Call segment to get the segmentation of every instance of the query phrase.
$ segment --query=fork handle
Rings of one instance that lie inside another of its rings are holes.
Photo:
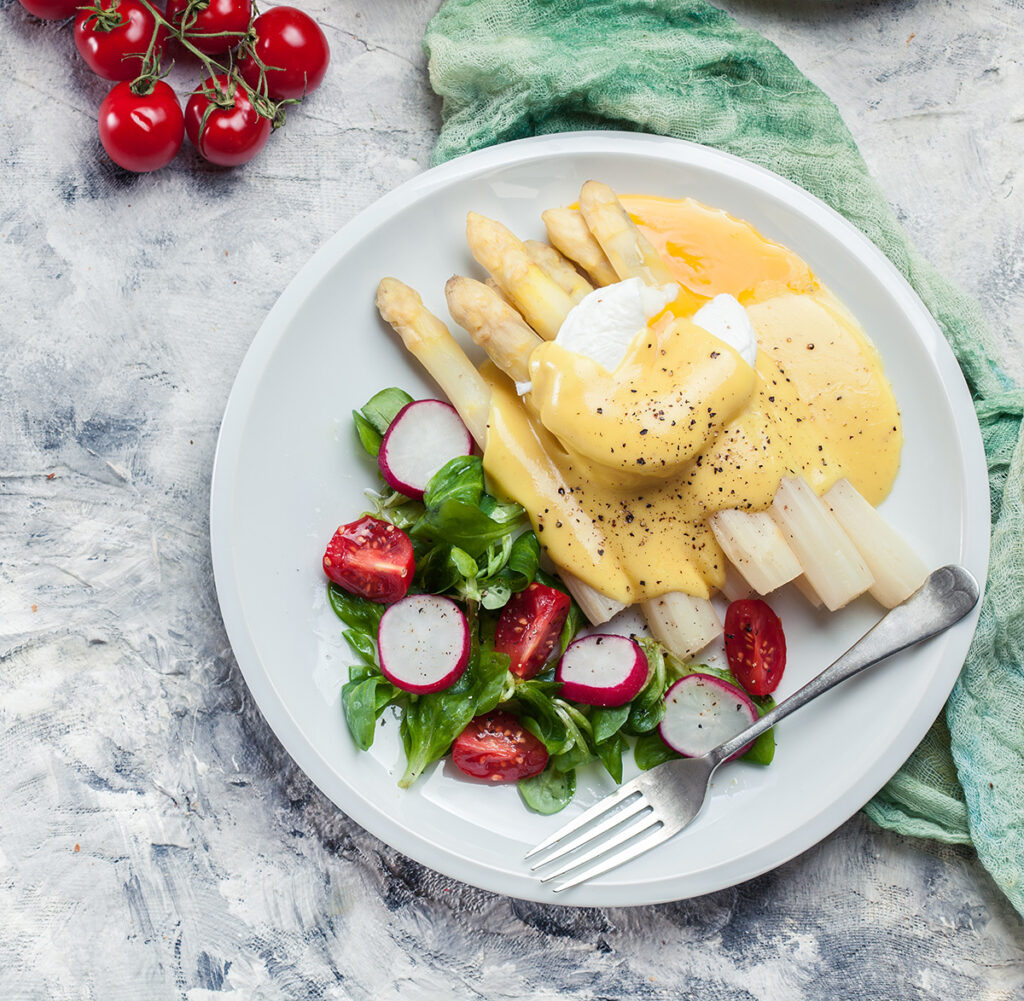
[[[762,733],[793,712],[837,685],[898,652],[940,633],[967,615],[979,600],[979,587],[973,576],[964,567],[949,565],[934,571],[911,597],[891,610],[853,646],[811,681],[735,737],[706,753],[712,770]]]

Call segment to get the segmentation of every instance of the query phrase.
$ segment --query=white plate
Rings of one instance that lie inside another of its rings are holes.
[[[663,847],[596,881],[555,897],[519,861],[526,849],[610,788],[609,779],[587,773],[575,803],[558,817],[540,817],[524,809],[514,787],[481,787],[439,762],[408,792],[396,788],[401,759],[395,720],[386,720],[371,754],[357,752],[344,725],[338,697],[350,660],[338,622],[326,604],[320,558],[331,533],[364,509],[363,489],[374,482],[372,467],[358,455],[349,414],[380,388],[399,384],[415,395],[435,392],[376,315],[372,299],[380,276],[397,275],[421,291],[428,305],[444,317],[443,283],[453,272],[476,273],[464,243],[464,219],[469,208],[502,220],[522,237],[543,235],[540,211],[574,200],[583,181],[597,177],[621,191],[685,196],[724,208],[800,254],[856,315],[879,347],[904,415],[905,444],[901,472],[883,510],[933,566],[959,560],[984,581],[989,542],[987,478],[979,429],[960,370],[931,316],[888,260],[855,228],[807,192],[757,166],[709,148],[658,137],[594,132],[529,139],[485,150],[424,173],[377,202],[335,235],[297,275],[269,314],[243,363],[226,408],[213,475],[211,529],[214,570],[223,618],[245,679],[272,728],[304,771],[339,807],[379,838],[427,866],[485,889],[529,899],[583,905],[640,905],[693,896],[738,883],[780,864],[815,844],[862,806],[907,758],[940,710],[963,662],[977,618],[843,686],[779,725],[777,759],[767,770],[740,762],[721,769],[705,810],[692,827]],[[788,630],[789,664],[780,693],[783,697],[829,663],[877,618],[880,610],[866,599],[836,615],[814,614],[794,595],[774,602]]]

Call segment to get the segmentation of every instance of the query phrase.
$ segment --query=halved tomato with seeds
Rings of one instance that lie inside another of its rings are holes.
[[[552,656],[570,608],[570,599],[563,591],[533,582],[523,591],[513,595],[505,606],[497,624],[495,636],[495,650],[511,657],[510,671],[519,678],[527,679],[535,677]]]
[[[472,720],[456,738],[452,747],[452,758],[455,765],[465,774],[492,782],[513,782],[539,774],[546,767],[549,755],[542,742],[525,728],[515,716],[500,710],[496,710]]]
[[[724,623],[725,647],[731,672],[750,694],[760,696],[768,695],[776,689],[781,679],[786,663],[786,644],[781,621],[768,604],[759,599],[745,599],[732,602],[728,607]]]
[[[348,592],[373,601],[390,604],[405,596],[413,579],[414,569],[414,556],[412,544],[405,532],[388,522],[367,515],[359,520],[339,527],[326,549],[323,559],[323,569],[329,579]]]

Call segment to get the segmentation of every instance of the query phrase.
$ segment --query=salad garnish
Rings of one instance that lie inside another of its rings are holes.
[[[541,567],[541,548],[522,507],[490,492],[479,456],[451,448],[465,437],[448,415],[394,387],[379,392],[352,416],[357,438],[367,455],[377,460],[380,480],[368,493],[371,509],[334,533],[324,557],[329,603],[345,627],[343,634],[355,658],[340,699],[353,742],[364,752],[372,746],[378,721],[386,711],[397,715],[407,764],[398,785],[410,787],[429,765],[449,754],[462,773],[488,784],[517,782],[523,803],[540,814],[564,809],[575,795],[577,770],[595,763],[619,783],[631,744],[637,767],[650,768],[687,750],[676,738],[685,714],[667,693],[685,678],[710,679],[726,697],[720,703],[748,705],[763,713],[773,704],[770,697],[754,701],[731,673],[683,662],[650,637],[593,633],[562,580]],[[382,462],[384,445],[401,415],[417,414],[427,423],[439,415],[438,426],[425,428],[415,461],[427,474],[419,497],[403,493],[391,484],[405,475]],[[769,764],[775,749],[771,731],[753,744],[744,757],[757,764]],[[723,712],[714,732],[736,733],[750,718]],[[659,730],[669,711],[672,725]]]

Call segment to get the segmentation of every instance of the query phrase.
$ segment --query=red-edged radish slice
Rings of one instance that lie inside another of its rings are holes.
[[[470,654],[469,628],[464,614],[456,603],[444,597],[425,594],[408,596],[390,606],[380,619],[378,630],[378,649],[382,673],[396,686],[411,693],[423,694],[442,690],[454,684],[465,670]]]
[[[712,675],[695,673],[683,677],[669,688],[665,696],[665,714],[659,726],[660,737],[670,747],[685,757],[698,757],[735,736],[759,718],[755,704],[741,689]],[[749,750],[749,744],[731,757],[737,757]]]
[[[567,699],[589,705],[603,707],[616,707],[631,701],[639,692],[647,679],[648,661],[642,649],[633,639],[611,634],[592,634],[576,640],[567,647],[556,670],[555,679],[562,683],[561,696]]]
[[[384,479],[390,486],[409,497],[421,498],[432,476],[453,458],[471,454],[473,447],[472,437],[455,409],[445,401],[429,399],[413,401],[402,408],[394,418],[383,438],[378,457],[379,468]]]

